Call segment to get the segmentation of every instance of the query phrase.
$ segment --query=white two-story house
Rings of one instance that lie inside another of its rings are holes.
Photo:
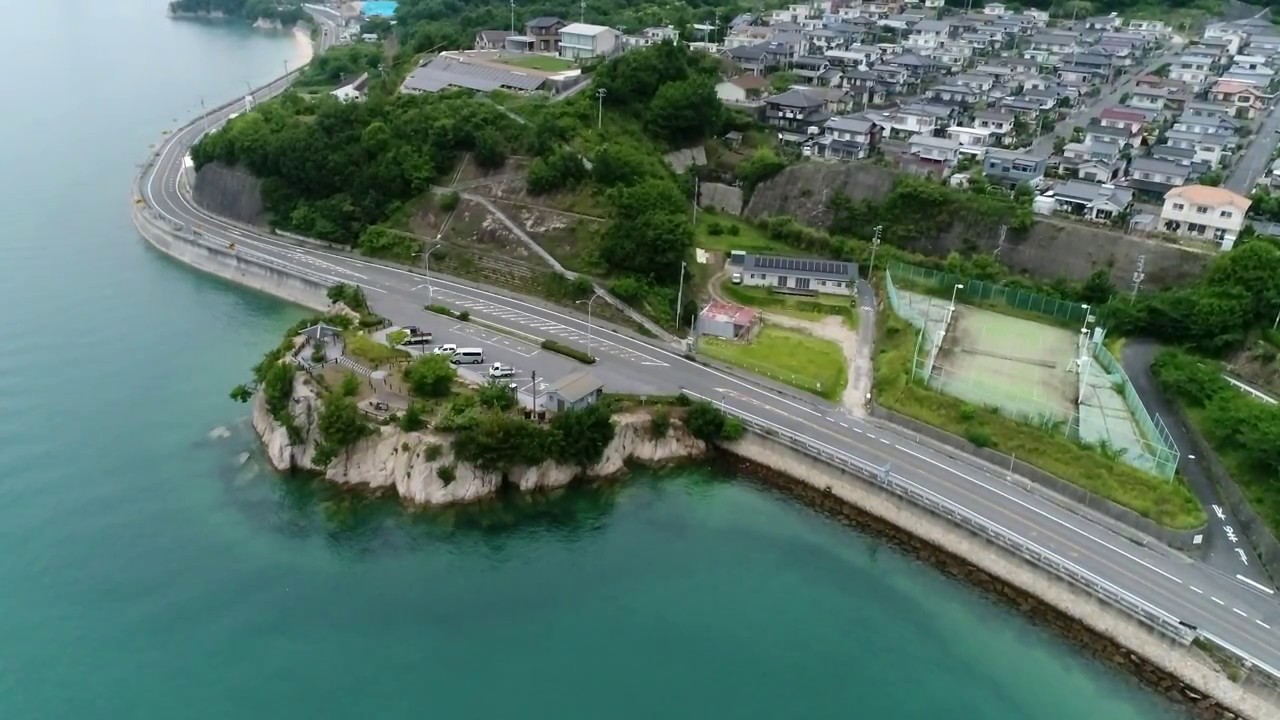
[[[1247,211],[1251,203],[1250,199],[1224,188],[1199,185],[1187,185],[1171,189],[1166,195],[1161,215],[1160,228],[1166,232],[1206,239],[1217,243],[1221,251],[1230,250],[1244,225]]]

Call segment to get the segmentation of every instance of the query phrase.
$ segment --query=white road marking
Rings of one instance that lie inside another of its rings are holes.
[[[1156,572],[1165,577],[1183,585],[1182,580],[1101,539],[1094,536],[1055,516],[1040,509],[993,486],[971,477],[949,466],[900,445],[894,446],[905,452],[989,490],[1037,514],[1096,542]]]
[[[1233,612],[1243,617],[1248,617],[1247,614],[1240,610],[1236,608],[1232,608]]]
[[[1271,629],[1271,626],[1264,622],[1260,620],[1255,620],[1256,623],[1261,626],[1267,629]]]
[[[1225,603],[1217,598],[1210,595],[1210,599],[1216,603],[1220,605],[1225,606]]]
[[[1252,580],[1241,575],[1237,574],[1235,577],[1240,581],[1256,589],[1269,595],[1274,595],[1275,591]]]
[[[1189,588],[1199,594],[1203,594],[1203,591],[1199,589],[1194,586],[1188,586]]]

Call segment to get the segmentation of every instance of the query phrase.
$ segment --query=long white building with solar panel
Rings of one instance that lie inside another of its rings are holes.
[[[858,272],[856,263],[808,258],[799,258],[753,254],[740,251],[732,251],[729,264],[739,267],[743,285],[770,288],[776,292],[799,295],[825,294],[854,295]]]

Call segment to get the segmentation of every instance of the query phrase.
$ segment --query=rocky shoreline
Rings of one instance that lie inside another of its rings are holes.
[[[406,432],[393,425],[377,426],[377,433],[352,445],[325,468],[315,463],[320,398],[304,374],[295,379],[290,409],[300,439],[291,439],[288,429],[269,414],[261,391],[253,397],[252,424],[264,446],[268,460],[275,470],[313,472],[334,483],[395,492],[403,501],[411,505],[438,506],[479,501],[496,496],[505,484],[525,492],[562,488],[577,478],[612,478],[624,473],[629,462],[661,466],[706,455],[707,445],[689,434],[678,420],[673,419],[664,437],[652,438],[650,416],[642,411],[614,414],[615,433],[598,463],[582,469],[549,461],[503,473],[488,472],[455,460],[448,435],[426,431]]]
[[[1036,624],[1047,628],[1096,659],[1139,680],[1143,685],[1185,708],[1198,720],[1234,720],[1245,717],[1166,669],[1156,665],[1116,640],[1084,624],[1044,599],[1011,584],[970,562],[958,554],[827,492],[821,491],[782,472],[727,452],[716,458],[725,471],[763,484],[860,532],[870,534],[919,559],[949,576],[962,581],[1002,604],[1030,618]]]

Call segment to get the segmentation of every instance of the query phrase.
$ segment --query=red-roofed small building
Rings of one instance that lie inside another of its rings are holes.
[[[749,339],[759,326],[761,315],[758,311],[748,307],[717,301],[710,301],[698,316],[698,333],[732,340]]]
[[[1148,113],[1138,109],[1113,106],[1105,109],[1100,112],[1098,117],[1104,127],[1122,128],[1131,134],[1137,134],[1147,123],[1149,119]]]
[[[1254,119],[1265,110],[1269,101],[1273,97],[1264,93],[1262,88],[1249,83],[1220,79],[1214,84],[1209,93],[1209,97],[1213,101],[1225,104],[1232,108],[1233,116],[1238,119]]]

